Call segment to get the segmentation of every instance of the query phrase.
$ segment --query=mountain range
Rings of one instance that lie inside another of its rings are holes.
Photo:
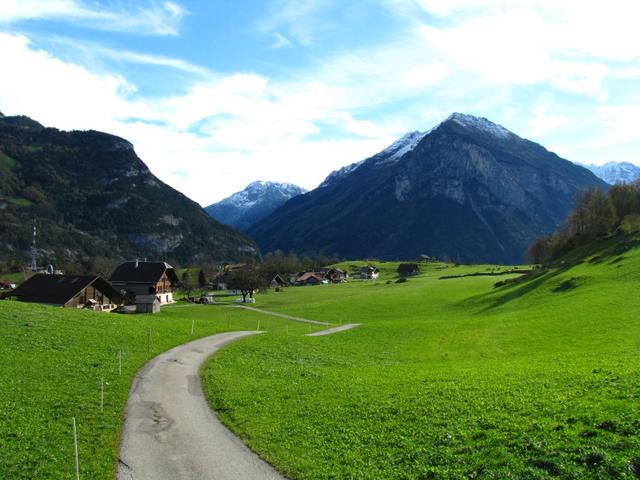
[[[131,143],[119,137],[95,131],[75,131],[67,132],[45,127],[30,118],[22,116],[4,117],[0,118],[0,241],[3,247],[0,251],[0,261],[18,261],[24,265],[28,262],[34,219],[38,230],[38,263],[67,267],[71,271],[100,271],[95,264],[137,258],[159,259],[190,265],[212,260],[230,260],[259,254],[255,244],[237,231],[210,218],[198,204],[159,180],[137,156]]]
[[[263,181],[257,181],[250,184],[243,190],[205,208],[206,212],[218,221],[244,231],[270,214],[276,209],[292,198],[301,194],[306,193],[305,189],[289,183],[278,183]]]
[[[595,175],[612,185],[620,183],[631,183],[639,179],[640,179],[640,167],[628,162],[615,162],[611,161],[603,165],[582,165],[592,171]]]
[[[572,208],[577,191],[590,187],[607,189],[608,185],[588,170],[561,158],[538,144],[522,138],[487,119],[455,113],[428,132],[410,132],[376,155],[331,173],[318,188],[292,199],[246,231],[266,252],[278,249],[300,253],[320,253],[350,258],[407,259],[423,254],[467,262],[487,262],[516,263],[524,261],[527,247],[538,236],[551,232],[561,223]]]

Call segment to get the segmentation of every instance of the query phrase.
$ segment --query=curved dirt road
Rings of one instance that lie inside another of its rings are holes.
[[[151,360],[135,377],[126,407],[117,476],[117,480],[250,480],[272,479],[285,480],[282,476],[252,452],[220,422],[210,408],[203,394],[198,369],[204,360],[223,346],[233,341],[259,332],[243,331],[218,334],[191,342],[168,351]]]

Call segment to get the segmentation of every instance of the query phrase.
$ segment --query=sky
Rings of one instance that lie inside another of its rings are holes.
[[[0,111],[6,115],[28,115],[46,126],[68,130],[94,129],[118,135],[132,142],[138,155],[159,178],[206,207],[257,180],[290,182],[312,190],[333,170],[375,154],[408,131],[429,129],[455,111],[487,118],[575,162],[601,164],[611,161],[627,161],[640,165],[640,2],[634,0],[309,0],[0,0]]]

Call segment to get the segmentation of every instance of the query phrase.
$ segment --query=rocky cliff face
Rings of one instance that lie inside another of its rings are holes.
[[[252,225],[266,217],[293,197],[303,194],[307,191],[293,184],[257,181],[248,185],[243,191],[235,193],[219,202],[206,207],[205,211],[216,220],[244,231]]]
[[[588,170],[560,158],[537,144],[521,138],[504,128],[485,119],[461,114],[454,114],[428,132],[412,132],[377,155],[331,174],[319,188],[292,200],[247,231],[266,251],[278,249],[309,253],[319,252],[347,257],[377,257],[385,259],[412,258],[422,253],[468,262],[493,262],[516,263],[524,260],[526,248],[537,236],[553,231],[571,209],[577,190],[588,187],[608,188]]]
[[[0,239],[2,246],[0,260],[26,263],[30,246],[33,219],[38,226],[39,262],[65,266],[76,271],[91,270],[96,263],[135,258],[163,259],[181,264],[190,264],[202,261],[233,259],[258,253],[255,244],[236,231],[211,219],[199,205],[155,177],[137,156],[131,143],[121,138],[98,132],[65,132],[45,127],[26,117],[2,117],[0,121]]]

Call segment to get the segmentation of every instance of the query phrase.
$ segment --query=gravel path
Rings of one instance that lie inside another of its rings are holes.
[[[204,396],[198,372],[201,365],[207,358],[228,343],[260,332],[252,331],[242,331],[219,334],[197,340],[175,348],[156,357],[145,365],[135,377],[126,407],[117,476],[117,480],[253,480],[272,479],[285,480],[282,476],[250,450],[220,422],[210,408]]]
[[[233,305],[234,308],[240,308],[260,313],[267,315],[275,316],[286,319],[306,323],[326,326],[331,325],[331,323],[312,320],[305,319],[300,317],[291,316],[274,312],[263,310],[253,307],[242,305]]]
[[[321,336],[328,335],[347,330],[355,328],[362,324],[345,324],[340,326],[327,329],[307,334],[304,336]]]

